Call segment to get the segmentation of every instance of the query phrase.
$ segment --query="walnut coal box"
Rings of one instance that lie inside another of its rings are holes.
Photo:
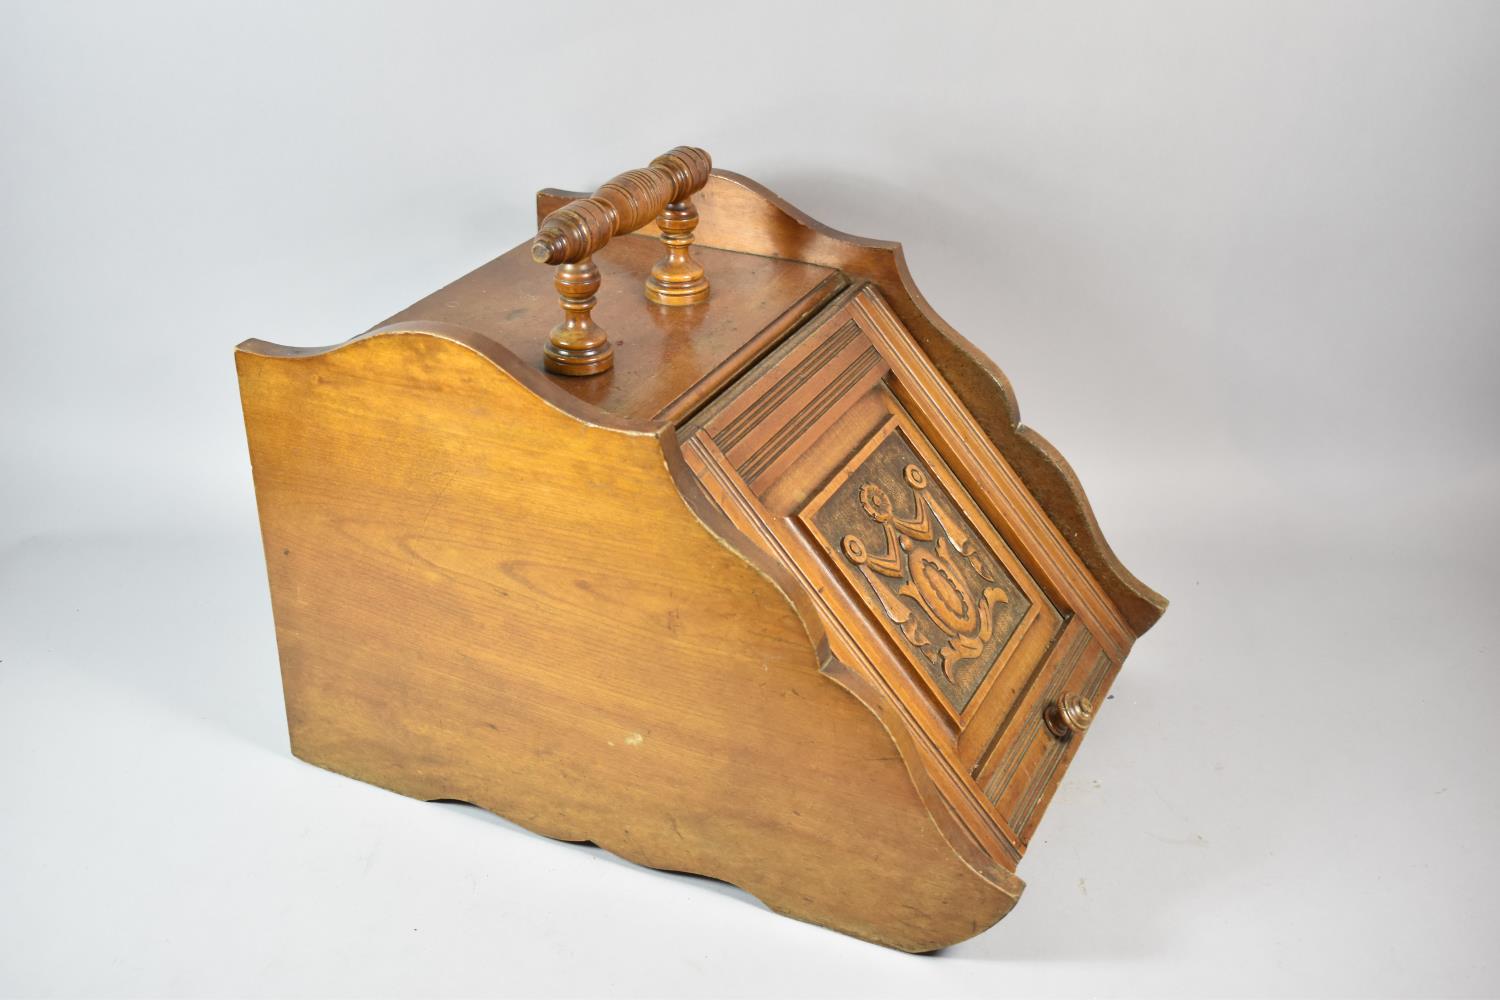
[[[1021,424],[1008,382],[994,364],[935,314],[912,284],[898,244],[850,237],[822,226],[747,178],[711,169],[704,151],[682,146],[586,195],[541,191],[538,235],[352,340],[315,350],[247,340],[236,353],[294,753],[306,761],[423,800],[466,800],[558,840],[591,841],[642,865],[709,875],[740,886],[777,911],[902,950],[936,950],[987,929],[1014,905],[1024,885],[1014,871],[1132,643],[1166,607],[1113,556],[1070,469],[1044,440]]]

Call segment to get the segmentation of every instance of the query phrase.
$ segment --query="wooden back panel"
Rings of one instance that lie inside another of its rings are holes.
[[[849,235],[822,224],[753,180],[725,170],[715,170],[695,199],[701,218],[696,233],[698,248],[710,247],[801,261],[836,268],[852,278],[871,282],[958,399],[1059,529],[1137,637],[1151,627],[1164,612],[1168,601],[1126,569],[1105,539],[1076,474],[1059,452],[1035,429],[1022,425],[1014,389],[997,364],[945,321],[919,291],[909,271],[900,243]],[[546,188],[537,195],[538,218],[578,196],[574,192]],[[655,227],[648,225],[639,232],[650,235]]]

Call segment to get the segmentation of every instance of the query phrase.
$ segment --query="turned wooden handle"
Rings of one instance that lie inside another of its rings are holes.
[[[685,306],[707,300],[708,280],[688,252],[699,217],[689,198],[706,184],[711,170],[710,156],[700,148],[680,146],[656,158],[648,168],[628,171],[603,184],[592,196],[570,202],[544,218],[530,250],[536,262],[558,266],[553,276],[564,318],[552,330],[543,354],[546,369],[554,373],[575,376],[602,374],[613,366],[613,350],[605,330],[591,318],[601,277],[591,257],[616,235],[632,232],[657,219],[661,228],[667,256],[653,267],[643,286],[648,301],[667,306]]]
[[[653,160],[648,168],[626,171],[601,186],[591,197],[576,200],[549,214],[542,222],[531,248],[534,261],[551,265],[578,263],[604,247],[613,236],[630,233],[656,219],[670,204],[687,199],[706,184],[712,165],[708,152],[695,147],[679,146]]]

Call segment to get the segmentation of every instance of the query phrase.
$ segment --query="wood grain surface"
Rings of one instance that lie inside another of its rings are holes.
[[[654,231],[582,244],[588,289],[603,278],[593,309],[613,354],[613,369],[581,378],[546,372],[540,350],[557,309],[550,278],[523,244],[339,347],[295,349],[249,340],[237,355],[294,751],[308,761],[418,798],[467,800],[554,838],[591,841],[641,864],[708,875],[740,885],[776,910],[896,948],[929,951],[977,934],[1011,909],[1024,885],[1013,873],[1134,640],[1166,604],[1125,570],[1105,544],[1074,476],[1046,442],[1020,426],[1008,384],[991,362],[940,321],[912,286],[897,244],[853,238],[823,227],[744,178],[715,172],[699,194],[698,259],[714,276],[708,301],[671,307],[647,301],[641,287],[662,249]],[[542,192],[538,209],[561,208],[563,193]]]
[[[458,327],[398,327],[317,353],[250,341],[237,354],[294,751],[310,762],[422,799],[467,800],[554,838],[591,841],[643,865],[704,873],[740,885],[776,910],[898,948],[921,952],[953,943],[988,927],[1013,905],[1022,883],[939,825],[952,823],[926,776],[911,770],[908,736],[858,678],[830,660],[821,624],[794,582],[702,499],[665,428],[626,420],[587,421],[565,411],[577,401],[484,335]]]
[[[848,281],[836,270],[819,265],[711,249],[695,251],[695,257],[713,272],[714,294],[708,301],[689,307],[663,307],[644,301],[641,285],[662,253],[661,241],[653,236],[635,235],[615,238],[593,258],[603,277],[593,314],[614,340],[614,369],[588,378],[545,375],[572,397],[588,405],[579,412],[602,411],[632,420],[677,420],[696,409],[787,332],[833,297]],[[445,323],[464,326],[508,349],[527,368],[543,372],[542,349],[558,311],[552,274],[533,262],[524,243],[375,326]]]
[[[1042,725],[1043,716],[1068,696],[1102,697],[1112,674],[1058,668],[1063,628],[1093,644],[1107,668],[1117,666],[1135,637],[994,443],[988,439],[871,284],[854,285],[684,426],[684,456],[714,502],[771,557],[789,569],[812,600],[829,635],[831,655],[880,693],[913,737],[911,749],[964,831],[997,864],[1013,869],[1084,734],[1069,731],[1059,735]],[[1022,791],[1030,808],[1023,816],[1009,801]]]

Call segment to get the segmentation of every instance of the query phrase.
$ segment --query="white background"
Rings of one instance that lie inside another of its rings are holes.
[[[54,995],[815,995],[846,996],[1493,994],[1500,992],[1496,683],[1500,467],[1500,6],[1478,4],[736,5],[7,4],[0,23],[0,993]],[[288,753],[273,633],[231,353],[244,337],[310,346],[343,340],[529,236],[537,187],[589,188],[677,143],[699,144],[833,227],[902,242],[927,298],[1013,378],[1025,416],[1073,461],[1121,558],[1174,605],[1137,647],[1020,870],[1030,888],[995,929],[936,956],[908,957],[773,915],[736,890],[544,840],[469,807],[418,803],[301,764]]]

